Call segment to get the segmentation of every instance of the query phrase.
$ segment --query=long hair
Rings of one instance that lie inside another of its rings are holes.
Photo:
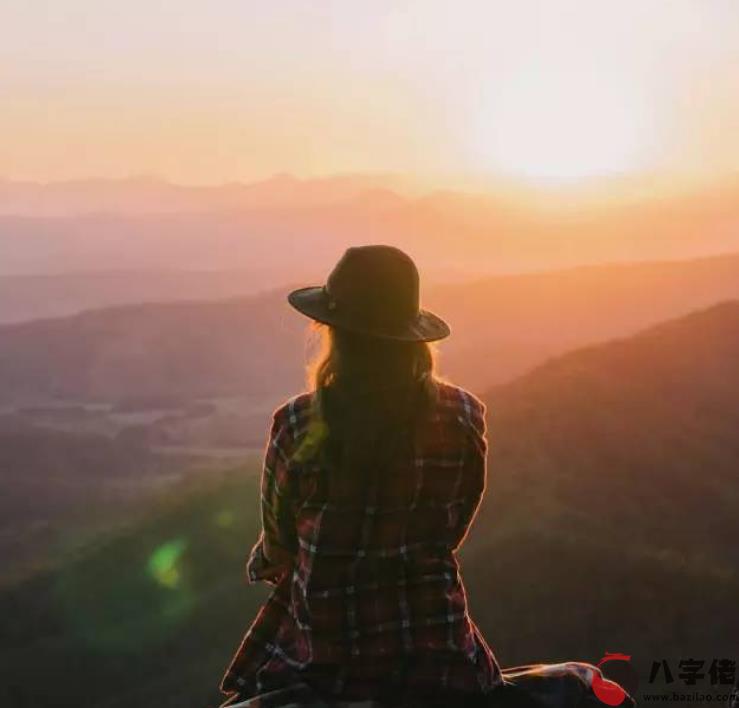
[[[297,452],[299,460],[318,460],[328,476],[331,497],[353,497],[362,486],[360,480],[381,469],[411,445],[416,427],[430,411],[436,397],[435,352],[428,343],[387,340],[365,336],[326,325],[317,324],[312,326],[320,337],[320,348],[308,367],[308,386],[314,392],[312,418],[307,434]]]

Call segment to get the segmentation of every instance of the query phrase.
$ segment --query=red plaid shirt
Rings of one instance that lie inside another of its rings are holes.
[[[413,452],[376,476],[361,507],[331,504],[320,481],[321,470],[317,463],[294,462],[294,452],[307,433],[311,412],[312,394],[300,394],[275,411],[262,477],[262,532],[247,565],[250,581],[265,580],[276,586],[243,640],[223,680],[222,691],[248,696],[303,682],[340,699],[361,699],[376,696],[381,685],[403,685],[417,691],[452,690],[484,694],[501,683],[500,667],[470,617],[455,552],[466,535],[485,488],[486,449],[484,404],[465,390],[440,381],[437,405],[414,441]],[[409,474],[414,492],[408,496]]]

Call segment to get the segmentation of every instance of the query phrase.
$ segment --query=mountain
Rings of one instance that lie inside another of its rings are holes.
[[[177,396],[181,397],[246,396],[272,405],[302,386],[306,321],[286,305],[284,289],[227,301],[140,304],[88,311],[71,317],[0,326],[0,403],[57,399],[112,401],[132,396]],[[739,297],[739,254],[682,262],[663,262],[581,267],[562,271],[497,277],[429,289],[423,300],[451,322],[454,335],[440,347],[442,372],[474,388],[508,380],[551,356],[590,342],[634,332],[653,323],[723,299]]]
[[[609,341],[550,360],[525,376],[488,392],[491,452],[488,493],[465,553],[473,596],[486,599],[488,627],[504,640],[506,663],[515,663],[551,653],[556,635],[558,656],[581,657],[615,649],[645,657],[730,655],[736,645],[739,616],[730,610],[739,587],[739,521],[735,512],[739,505],[739,414],[739,301],[731,301],[655,326],[631,338]],[[545,623],[541,608],[557,607]]]
[[[124,179],[94,179],[44,183],[0,180],[0,213],[40,217],[56,217],[106,213],[139,214],[193,213],[223,209],[293,207],[314,207],[362,198],[363,193],[386,189],[403,184],[398,177],[391,175],[335,175],[321,178],[301,179],[285,173],[251,183],[234,183],[212,186],[189,186],[174,184],[155,177],[135,177]]]
[[[430,289],[425,298],[426,305],[449,317],[453,336],[441,346],[441,364],[449,375],[476,389],[505,381],[524,372],[547,358],[588,343],[631,334],[650,325],[720,301],[739,297],[739,253],[684,261],[665,261],[585,266],[557,271],[539,272],[489,278]]]
[[[225,200],[166,185],[161,189],[179,195],[175,200],[155,198],[167,208],[113,208],[103,199],[80,200],[80,210],[57,214],[36,203],[16,213],[0,209],[0,275],[57,274],[85,271],[133,270],[281,270],[283,284],[303,275],[307,269],[328,270],[347,246],[362,243],[389,243],[410,252],[427,275],[437,270],[479,275],[550,269],[605,262],[701,257],[739,249],[737,204],[739,187],[734,181],[686,194],[662,196],[646,193],[638,199],[597,203],[535,198],[523,202],[496,192],[477,194],[440,191],[420,195],[398,193],[380,179],[334,178],[318,181],[281,176],[261,184],[233,188],[234,194]]]
[[[176,301],[215,300],[252,295],[265,290],[273,289],[281,274],[278,269],[255,268],[250,270],[173,270],[169,269],[119,270],[42,275],[18,275],[0,276],[0,324],[71,315],[93,308],[97,309],[124,304]],[[307,269],[301,276],[307,280],[312,273]]]
[[[5,400],[37,396],[63,399],[114,400],[136,396],[160,396],[180,393],[189,396],[206,396],[245,393],[255,396],[301,386],[299,345],[301,325],[296,319],[286,322],[283,313],[283,294],[273,292],[245,300],[230,300],[225,302],[139,305],[89,311],[72,317],[4,326],[0,340],[0,395]]]
[[[645,689],[652,661],[706,658],[733,656],[739,627],[735,605],[739,584],[737,569],[739,443],[735,435],[739,421],[739,302],[731,301],[659,324],[632,336],[581,349],[550,360],[523,377],[488,391],[490,455],[487,493],[461,556],[473,616],[503,665],[569,659],[596,661],[608,650],[629,653]],[[241,636],[267,594],[266,589],[243,585],[243,559],[258,530],[258,473],[253,467],[232,470],[190,483],[148,507],[147,517],[125,531],[67,559],[66,563],[0,593],[0,630],[5,640],[0,655],[7,677],[0,687],[0,702],[15,706],[171,707],[217,705],[217,683]],[[44,681],[38,681],[38,666],[44,666]],[[701,692],[716,693],[707,681]]]

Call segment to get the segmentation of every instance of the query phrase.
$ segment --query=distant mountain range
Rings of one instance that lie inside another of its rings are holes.
[[[739,616],[733,611],[739,589],[737,494],[739,487],[739,375],[739,301],[730,301],[653,326],[633,336],[579,349],[548,361],[516,380],[488,392],[490,458],[487,494],[462,553],[463,571],[474,617],[504,666],[536,661],[599,660],[606,651],[624,651],[641,676],[644,691],[652,661],[733,656],[739,634]],[[0,652],[7,677],[0,686],[2,705],[71,705],[105,707],[217,704],[216,686],[227,661],[267,592],[243,585],[243,559],[258,526],[258,481],[254,471],[237,470],[191,486],[157,504],[139,524],[0,594],[0,631],[6,640]],[[44,681],[38,681],[38,665],[44,666]],[[707,681],[699,690],[715,693]]]
[[[70,317],[0,326],[0,404],[61,400],[113,401],[138,396],[175,396],[186,399],[219,396],[250,396],[274,403],[302,387],[306,321],[287,306],[284,289],[227,301],[142,304],[92,310]],[[426,304],[450,320],[454,334],[441,348],[441,371],[476,390],[511,379],[551,356],[581,345],[631,333],[656,322],[723,300],[739,297],[739,254],[682,262],[665,262],[583,267],[561,271],[497,277],[429,289],[425,297]]]
[[[738,212],[739,186],[734,180],[694,192],[661,197],[648,192],[628,200],[604,202],[548,199],[534,195],[523,201],[498,191],[474,194],[441,190],[421,195],[396,190],[392,179],[356,176],[308,180],[279,176],[261,183],[208,188],[181,187],[155,181],[69,183],[45,185],[0,183],[0,275],[30,275],[119,270],[241,270],[281,274],[277,287],[313,271],[325,272],[348,245],[360,243],[390,243],[406,249],[428,275],[447,272],[497,274],[617,261],[689,258],[739,250]]]
[[[300,179],[285,172],[253,183],[230,183],[214,186],[191,186],[175,184],[155,177],[135,177],[124,179],[90,179],[43,183],[24,181],[0,180],[0,213],[41,217],[78,216],[84,214],[112,213],[133,215],[179,213],[258,208],[290,208],[329,205],[357,199],[367,199],[367,195],[380,195],[392,188],[403,186],[402,178],[388,174],[367,175],[361,174],[336,175],[322,178]]]
[[[72,315],[92,308],[96,309],[124,304],[159,302],[200,301],[215,300],[252,295],[264,290],[273,290],[281,275],[277,269],[257,268],[253,270],[179,270],[164,269],[103,271],[45,275],[20,275],[0,276],[0,324],[46,318]],[[309,280],[310,271],[306,270],[301,279]]]

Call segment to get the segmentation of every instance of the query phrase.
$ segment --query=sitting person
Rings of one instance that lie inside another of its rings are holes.
[[[322,287],[303,288],[288,295],[291,306],[321,324],[325,347],[312,368],[310,391],[288,401],[275,412],[262,475],[262,532],[247,564],[249,581],[268,581],[275,588],[246,635],[220,686],[231,698],[223,705],[268,706],[340,704],[353,701],[372,701],[378,705],[490,705],[503,696],[499,689],[533,673],[524,671],[505,682],[493,652],[471,618],[456,554],[469,530],[486,486],[485,406],[474,395],[435,376],[431,342],[448,336],[448,325],[436,315],[419,307],[419,277],[411,258],[397,249],[385,246],[350,247]],[[532,705],[530,698],[521,693],[519,705]]]

